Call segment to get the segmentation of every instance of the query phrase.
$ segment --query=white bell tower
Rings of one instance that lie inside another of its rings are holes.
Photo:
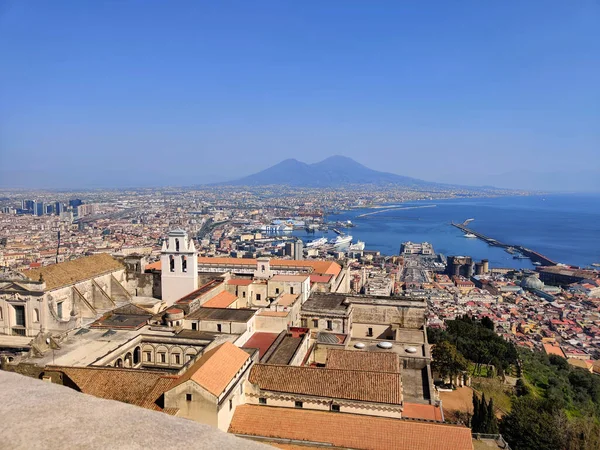
[[[198,255],[193,240],[189,239],[187,233],[183,230],[177,229],[169,232],[167,240],[163,241],[161,253],[161,290],[162,300],[170,306],[177,300],[194,291],[198,288]]]

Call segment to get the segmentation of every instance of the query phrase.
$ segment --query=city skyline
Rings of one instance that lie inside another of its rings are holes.
[[[134,2],[100,4],[7,2],[0,14],[0,48],[5,64],[0,79],[1,183],[3,187],[55,188],[190,185],[223,181],[256,172],[290,157],[312,164],[329,155],[342,154],[372,168],[436,182],[523,188],[523,181],[541,174],[559,189],[577,190],[552,174],[559,172],[574,180],[593,177],[599,170],[595,153],[600,142],[597,125],[599,100],[598,23],[600,8],[596,3],[554,4],[552,8],[514,2],[492,5],[469,2],[454,6],[436,2],[426,5],[344,3],[344,7],[311,3],[285,4],[280,2],[219,4],[141,5]]]

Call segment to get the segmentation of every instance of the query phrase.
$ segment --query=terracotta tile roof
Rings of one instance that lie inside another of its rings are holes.
[[[300,366],[254,364],[249,376],[249,382],[257,385],[261,390],[300,394],[321,397],[382,403],[398,405],[402,403],[402,386],[400,374],[395,373],[373,372],[350,370],[328,369]]]
[[[223,291],[211,299],[206,302],[202,305],[203,307],[226,308],[233,304],[237,299],[236,295],[226,291]]]
[[[332,276],[331,274],[326,275],[312,274],[310,276],[310,282],[313,283],[327,283],[331,280]]]
[[[222,394],[225,389],[250,357],[248,353],[229,342],[226,342],[208,351],[198,360],[180,377],[175,386],[179,385],[190,380],[192,380],[205,389],[217,397]]]
[[[353,414],[252,405],[241,405],[236,408],[229,430],[230,433],[246,436],[257,436],[275,439],[287,439],[299,441],[307,441],[308,445],[319,443],[341,448],[377,450],[472,450],[473,446],[470,428],[441,424],[419,422]]]
[[[443,422],[441,408],[434,405],[426,404],[408,403],[404,403],[402,415],[404,418],[419,419],[436,421]]]
[[[259,358],[261,358],[268,350],[279,335],[279,333],[255,332],[250,338],[241,348],[255,348],[259,349]]]
[[[295,267],[312,268],[314,273],[319,274],[328,274],[336,276],[341,272],[341,266],[337,263],[333,261],[305,260],[287,260],[271,259],[270,264],[273,268],[282,267]],[[207,264],[239,266],[256,266],[258,260],[254,259],[221,257],[198,257],[198,265]],[[146,265],[146,270],[161,270],[161,261]]]
[[[81,368],[69,367],[49,366],[45,369],[45,373],[54,372],[60,372],[67,376],[77,387],[82,392],[100,398],[114,400],[154,410],[162,411],[163,409],[156,403],[160,396],[172,386],[177,377],[168,375],[163,372],[144,370],[117,368],[105,368],[87,367]]]
[[[550,344],[546,343],[547,344],[543,344],[543,348],[546,354],[550,355],[551,354],[552,354],[565,358],[565,355],[563,351],[560,347],[560,346],[554,344]]]
[[[247,286],[251,284],[252,284],[253,281],[250,279],[230,279],[227,283],[228,285]]]
[[[281,274],[279,275],[274,275],[271,279],[271,281],[294,282],[302,282],[306,280],[310,276],[306,275],[287,275]]]
[[[37,281],[41,274],[46,284],[46,290],[50,290],[76,283],[102,274],[110,271],[114,271],[125,268],[122,264],[108,254],[99,254],[81,258],[71,261],[64,262],[30,270],[23,271],[24,275],[33,280]]]
[[[299,294],[282,294],[277,301],[277,304],[283,306],[289,306],[295,303],[295,301],[299,298]]]
[[[335,349],[329,349],[327,353],[326,368],[331,369],[356,370],[382,372],[400,373],[400,366],[398,354],[391,352],[379,352],[359,351]]]

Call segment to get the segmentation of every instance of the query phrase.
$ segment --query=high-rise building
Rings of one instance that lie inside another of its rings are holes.
[[[73,199],[69,200],[69,206],[75,209],[79,206],[83,204],[83,202],[79,199]]]
[[[35,201],[34,203],[33,210],[33,214],[37,216],[43,216],[45,212],[45,206],[44,202]]]
[[[55,205],[55,214],[60,216],[64,211],[64,204],[60,202],[56,202]]]
[[[54,211],[54,205],[52,204],[46,204],[44,210],[45,208],[45,214],[48,215],[52,215]]]
[[[22,208],[23,210],[28,212],[33,213],[34,209],[34,204],[36,203],[32,200],[23,200],[22,203]]]

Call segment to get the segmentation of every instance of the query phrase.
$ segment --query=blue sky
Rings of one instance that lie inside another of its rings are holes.
[[[35,187],[181,185],[218,181],[252,173],[289,157],[312,163],[334,154],[346,155],[372,168],[435,181],[479,184],[504,174],[516,183],[529,172],[578,174],[600,171],[600,2],[593,0],[561,1],[326,1],[20,1],[0,0],[0,186]]]

